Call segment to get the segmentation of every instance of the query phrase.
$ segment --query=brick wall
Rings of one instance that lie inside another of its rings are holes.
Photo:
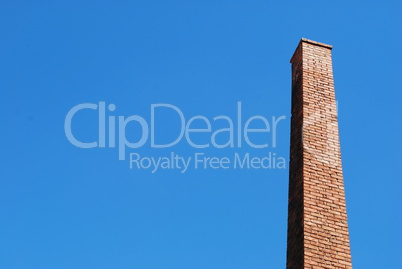
[[[291,60],[292,66],[292,106],[290,159],[288,223],[287,268],[352,268],[350,250],[343,179],[338,129],[338,124],[333,80],[331,46],[302,38]]]

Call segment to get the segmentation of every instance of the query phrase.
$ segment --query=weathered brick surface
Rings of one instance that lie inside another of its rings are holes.
[[[338,124],[333,80],[331,46],[302,38],[291,60],[292,66],[292,105],[289,194],[288,217],[287,268],[352,268],[347,220],[344,188],[338,130]]]

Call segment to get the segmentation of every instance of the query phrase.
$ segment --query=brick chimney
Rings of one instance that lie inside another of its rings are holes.
[[[292,69],[292,104],[289,189],[288,214],[287,265],[287,269],[310,268],[352,268],[342,168],[338,130],[337,109],[334,90],[331,50],[332,46],[302,38],[291,59]]]

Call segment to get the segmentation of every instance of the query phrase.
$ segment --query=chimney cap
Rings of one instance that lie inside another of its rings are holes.
[[[292,64],[293,60],[293,59],[296,53],[299,49],[301,44],[304,43],[308,43],[314,45],[323,47],[332,50],[332,45],[327,44],[315,41],[305,38],[301,38],[301,39],[292,57],[290,61]]]
[[[327,44],[311,40],[306,38],[302,38],[300,42],[310,43],[311,44],[324,47],[331,49],[332,49],[332,45]]]

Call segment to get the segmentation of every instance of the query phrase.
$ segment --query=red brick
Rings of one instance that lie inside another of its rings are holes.
[[[338,125],[332,68],[332,46],[302,38],[291,60],[292,66],[292,106],[289,187],[288,227],[287,268],[352,268],[342,168],[339,139]]]

